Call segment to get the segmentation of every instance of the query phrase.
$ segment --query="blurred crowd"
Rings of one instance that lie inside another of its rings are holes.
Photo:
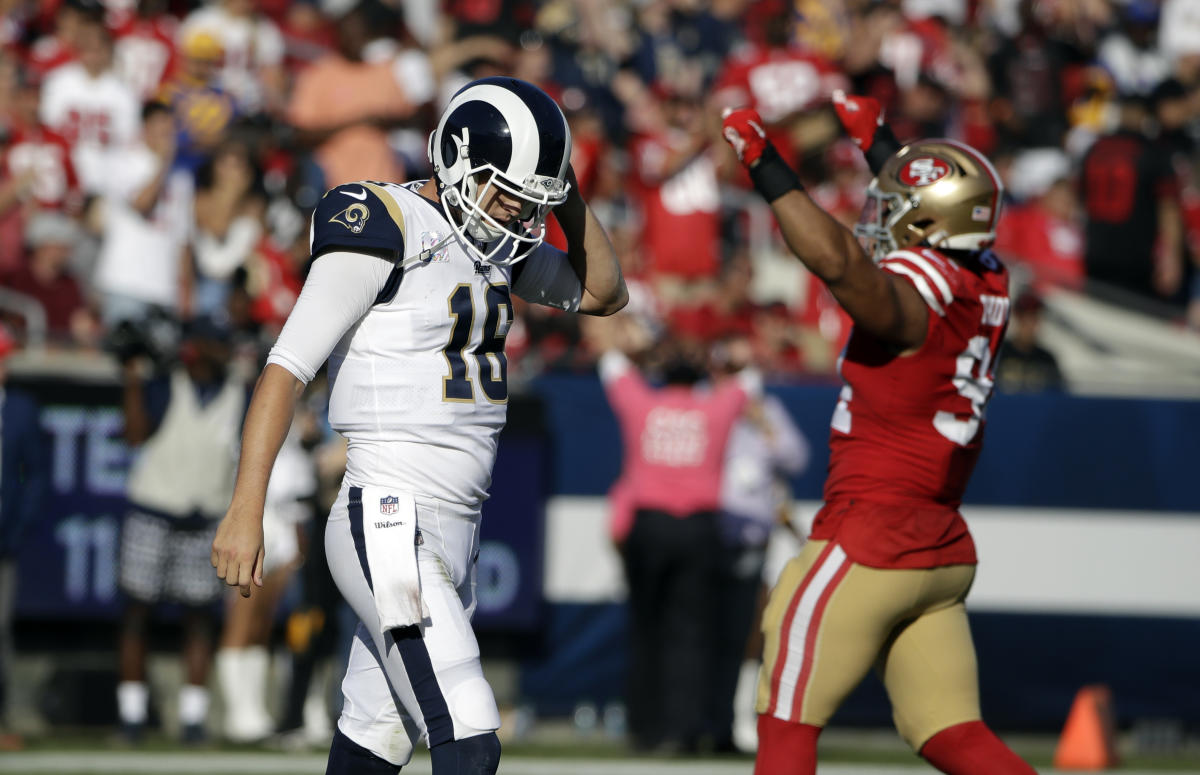
[[[252,362],[268,347],[298,294],[308,261],[308,219],[323,190],[349,180],[412,180],[430,174],[424,151],[432,120],[457,88],[471,78],[507,73],[539,84],[561,103],[571,124],[577,180],[617,244],[633,294],[631,310],[649,332],[711,343],[731,335],[749,336],[767,377],[829,373],[850,322],[799,265],[780,256],[770,219],[718,134],[721,107],[753,105],[823,205],[849,224],[858,220],[869,176],[857,150],[840,136],[828,96],[836,87],[876,96],[899,138],[957,137],[992,155],[1006,183],[1010,202],[995,249],[1016,266],[1022,285],[1041,293],[1058,286],[1084,290],[1184,325],[1200,326],[1200,154],[1200,5],[1193,0],[219,0],[4,0],[0,15],[0,310],[20,343],[172,357],[180,322],[198,315],[222,317],[235,331],[236,350]],[[512,379],[522,380],[548,369],[591,369],[596,359],[572,316],[524,307],[508,339]]]
[[[132,601],[122,622],[120,717],[131,739],[147,721],[146,635],[152,603],[173,598],[207,611],[222,594],[207,564],[208,531],[220,509],[170,503],[172,496],[217,492],[196,479],[190,429],[217,416],[235,437],[250,380],[298,296],[308,264],[310,215],[325,189],[358,179],[398,181],[427,177],[430,124],[459,87],[477,77],[508,74],[536,83],[559,101],[571,125],[577,182],[616,244],[632,295],[618,349],[653,354],[639,365],[677,385],[693,385],[707,370],[754,363],[769,381],[832,373],[851,323],[826,291],[779,245],[772,219],[719,134],[722,107],[753,105],[819,202],[849,226],[860,218],[870,176],[858,150],[842,136],[828,97],[836,88],[877,97],[900,140],[942,135],[970,142],[995,160],[1010,199],[994,249],[1015,268],[1014,323],[1001,383],[1032,390],[1058,387],[1063,377],[1035,334],[1043,296],[1066,287],[1187,327],[1200,328],[1200,0],[212,0],[0,0],[0,356],[19,348],[107,352],[122,362],[126,438],[146,463],[173,471],[173,484],[135,491],[145,529],[122,534],[121,588]],[[794,473],[805,465],[796,440],[789,463],[770,462],[763,451],[784,422],[768,401],[748,400],[746,415],[721,430],[733,451],[719,463],[743,490],[714,478],[710,502],[684,506],[704,516],[705,546],[731,542],[748,562],[691,568],[720,578],[746,600],[758,594],[764,542],[781,509],[774,467]],[[288,443],[298,462],[279,497],[277,592],[287,587],[320,526],[340,474],[342,449],[325,427],[318,382]],[[258,740],[277,727],[327,735],[328,718],[305,707],[313,665],[332,650],[335,597],[315,551],[303,566],[304,591],[285,627],[296,679],[277,726],[259,702],[228,710],[227,737]],[[185,733],[206,718],[209,665],[224,693],[263,698],[266,634],[249,625],[270,616],[234,600],[218,635],[211,619],[187,624],[189,667],[178,713]],[[573,316],[516,301],[518,316],[507,337],[510,379],[520,383],[548,370],[593,370],[606,347]],[[631,725],[645,746],[694,743],[695,731],[639,728],[655,698],[632,702]],[[709,658],[721,664],[726,696],[734,691],[748,620]],[[32,413],[11,389],[5,403],[6,458],[35,447],[8,441]],[[160,560],[184,544],[161,526],[163,513],[182,531],[199,514],[190,564]],[[0,535],[0,599],[12,595],[12,542]],[[645,578],[634,535],[619,538],[631,577]],[[637,645],[646,661],[690,646],[650,639]],[[233,462],[213,453],[210,467],[231,482]],[[703,722],[728,729],[724,697],[719,712]],[[157,469],[134,480],[166,481]],[[7,635],[0,615],[0,662]]]

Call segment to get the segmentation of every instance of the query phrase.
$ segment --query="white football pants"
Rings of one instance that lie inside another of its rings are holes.
[[[422,598],[429,615],[421,626],[381,632],[373,595],[362,521],[362,488],[344,482],[329,517],[325,538],[328,562],[334,582],[360,619],[343,684],[344,704],[338,726],[347,737],[385,760],[401,766],[409,762],[416,739],[424,738],[429,747],[494,731],[500,727],[499,713],[491,688],[482,674],[478,644],[469,622],[475,606],[475,562],[479,551],[479,510],[415,495],[418,536],[416,556]]]

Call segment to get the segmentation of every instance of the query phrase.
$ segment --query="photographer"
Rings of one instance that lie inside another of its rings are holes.
[[[203,741],[209,701],[206,686],[211,659],[214,604],[221,596],[222,586],[210,571],[209,550],[217,524],[231,498],[235,472],[237,440],[248,400],[247,381],[229,370],[230,350],[227,330],[208,318],[196,318],[185,327],[177,365],[143,385],[140,357],[129,358],[123,363],[125,440],[139,451],[128,478],[129,509],[123,525],[119,559],[119,585],[126,597],[119,643],[120,681],[116,692],[123,736],[136,743],[146,722],[149,693],[145,677],[148,626],[152,606],[166,600],[183,605],[183,658],[186,676],[179,698],[179,717],[185,742]]]

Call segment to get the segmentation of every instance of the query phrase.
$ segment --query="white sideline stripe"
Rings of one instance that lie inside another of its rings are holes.
[[[934,282],[941,294],[944,303],[948,305],[953,301],[953,294],[941,271],[936,267],[925,257],[915,252],[907,250],[901,250],[892,255],[915,265]]]
[[[185,753],[80,752],[69,754],[47,753],[8,753],[0,758],[0,772],[27,775],[58,773],[118,773],[132,775],[211,775],[216,772],[237,775],[322,775],[327,757],[313,754],[247,754]],[[579,759],[503,757],[500,770],[505,775],[713,775],[749,775],[753,764],[749,760],[709,762],[695,760],[678,762],[641,759]],[[912,766],[898,765],[820,764],[820,775],[911,775],[936,772],[923,763],[915,762]],[[431,775],[431,766],[427,757],[419,757],[402,769],[403,775]],[[1122,775],[1162,775],[1163,770],[1153,773],[1121,770]],[[1171,770],[1174,775],[1196,775],[1196,771]],[[1059,771],[1047,770],[1045,775],[1059,775]]]
[[[929,307],[938,315],[944,317],[945,311],[926,280],[925,276],[916,270],[897,261],[884,261],[883,266],[890,272],[904,275],[912,279],[915,287],[922,296]]]
[[[1125,616],[1200,617],[1200,564],[1195,559],[1195,549],[1200,546],[1200,513],[999,506],[968,506],[962,510],[974,537],[981,564],[967,603],[971,611],[988,611]],[[607,499],[602,496],[554,496],[547,504],[544,593],[548,603],[621,603],[627,597],[620,559],[609,540]],[[821,504],[818,500],[794,502],[792,523],[805,534]],[[791,555],[795,548],[772,545],[772,550]]]
[[[816,606],[832,580],[846,560],[846,555],[841,546],[835,544],[812,578],[812,582],[803,593],[795,611],[787,635],[787,648],[781,672],[773,717],[786,721],[791,719],[795,693],[806,656],[806,642]]]

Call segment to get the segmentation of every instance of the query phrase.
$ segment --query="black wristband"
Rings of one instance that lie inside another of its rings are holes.
[[[892,131],[887,124],[880,124],[875,130],[871,146],[865,154],[866,160],[872,173],[877,175],[887,160],[902,147]]]
[[[769,204],[792,190],[803,190],[803,186],[795,173],[786,162],[782,159],[773,145],[768,144],[757,163],[749,169],[749,175],[756,190],[757,190]]]

